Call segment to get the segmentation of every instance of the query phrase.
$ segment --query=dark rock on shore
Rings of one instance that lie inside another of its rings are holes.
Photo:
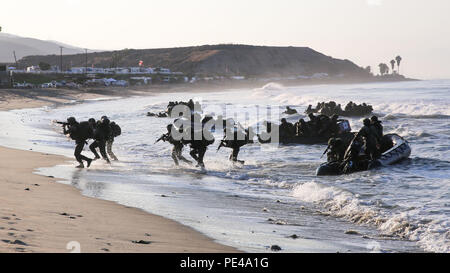
[[[279,246],[277,245],[273,245],[269,248],[273,251],[280,251],[283,249]]]

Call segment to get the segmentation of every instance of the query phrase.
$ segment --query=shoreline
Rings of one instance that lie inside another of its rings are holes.
[[[293,80],[281,79],[274,79],[258,80],[254,79],[239,81],[226,81],[200,82],[192,84],[188,83],[174,84],[155,84],[144,86],[120,87],[93,87],[77,89],[57,88],[39,89],[18,89],[12,88],[0,89],[0,111],[28,108],[33,108],[45,106],[52,104],[61,104],[76,100],[77,101],[107,97],[120,97],[145,96],[163,93],[189,92],[198,93],[221,90],[235,90],[245,88],[261,88],[267,84],[272,83],[280,84],[287,87],[296,86],[338,85],[343,84],[370,84],[399,82],[418,81],[421,80],[407,78],[401,79],[386,79],[373,77],[366,79],[348,79],[344,78],[320,79],[310,79],[306,80],[302,79]]]
[[[66,248],[70,242],[79,242],[82,252],[152,252],[156,253],[167,252],[239,252],[238,249],[220,244],[198,231],[162,216],[151,214],[140,209],[124,206],[114,202],[84,196],[76,187],[54,182],[58,179],[35,174],[36,169],[58,165],[73,159],[62,156],[8,148],[0,146],[0,200],[3,205],[0,211],[0,252],[71,252]],[[23,94],[10,91],[10,94],[1,93],[0,111],[38,107],[68,103],[74,100],[79,101],[117,96],[123,97],[147,94],[156,94],[157,89],[151,92],[128,91],[120,90],[116,91],[104,90],[81,93],[77,90],[64,90],[59,94],[60,90],[51,90],[35,91],[25,90],[32,94]]]

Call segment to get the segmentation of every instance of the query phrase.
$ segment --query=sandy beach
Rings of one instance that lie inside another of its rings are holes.
[[[0,209],[0,252],[69,252],[80,245],[80,252],[237,252],[234,248],[219,244],[195,230],[163,217],[150,214],[138,209],[124,206],[108,201],[85,197],[74,187],[58,183],[54,178],[32,174],[36,168],[56,165],[73,159],[65,157],[0,147],[0,201],[2,205]],[[102,89],[81,92],[76,90],[0,90],[0,111],[57,104],[77,100],[97,98],[105,96],[127,96],[140,95],[144,92],[150,94],[157,89],[149,91],[117,89]]]

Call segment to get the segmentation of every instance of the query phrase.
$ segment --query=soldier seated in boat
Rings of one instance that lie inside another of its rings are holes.
[[[317,127],[318,129],[318,133],[316,133],[320,136],[326,136],[328,131],[331,124],[330,125],[331,120],[330,119],[327,115],[322,114],[318,116],[318,120],[319,122]]]
[[[377,134],[377,138],[380,142],[383,136],[383,127],[381,123],[383,122],[379,121],[377,116],[372,116],[371,119],[371,126],[374,127],[375,130]]]
[[[370,159],[374,159],[378,158],[380,154],[378,148],[377,133],[374,128],[375,127],[371,126],[371,122],[367,117],[363,122],[364,125],[357,134],[357,138],[358,137],[360,136],[364,138],[365,142],[365,153]]]
[[[335,115],[332,116],[331,119],[325,120],[321,123],[323,123],[321,132],[319,132],[320,135],[329,136],[337,136],[339,133],[339,126],[337,123],[339,120],[339,116],[335,114]]]
[[[286,138],[288,137],[292,137],[295,133],[294,125],[286,120],[287,119],[283,118],[281,119],[281,123],[279,127],[279,133],[280,139]]]
[[[286,106],[286,110],[285,110],[284,114],[292,115],[297,113],[297,110],[294,109],[289,107],[290,106]]]
[[[347,150],[344,156],[344,161],[341,163],[340,168],[342,169],[342,173],[349,173],[360,170],[363,170],[367,169],[369,162],[365,156],[361,157],[360,154],[361,148],[362,150],[363,142],[362,137],[358,135],[357,134],[351,143],[350,142],[350,146]]]
[[[304,120],[305,119],[299,119],[299,121],[295,124],[296,136],[298,136],[309,137],[311,134],[310,129],[308,125]]]
[[[321,126],[319,118],[314,115],[313,113],[309,113],[308,116],[310,120],[307,122],[309,129],[310,127],[311,136],[317,136]]]
[[[328,146],[327,161],[330,162],[341,162],[344,160],[344,156],[346,149],[346,148],[341,138],[330,138],[328,142]]]
[[[345,107],[345,112],[351,112],[353,110],[354,104],[351,100]]]

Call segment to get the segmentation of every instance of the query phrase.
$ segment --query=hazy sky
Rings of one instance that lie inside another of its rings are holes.
[[[15,0],[2,2],[0,6],[0,24],[3,28],[3,32],[35,38],[55,40],[77,46],[98,49],[149,48],[170,47],[224,43],[236,43],[256,45],[291,46],[307,46],[330,56],[349,59],[361,66],[369,65],[378,72],[378,63],[383,62],[387,63],[398,54],[403,57],[401,72],[411,77],[430,78],[450,78],[450,0],[238,0],[166,0],[162,1],[144,0]]]

